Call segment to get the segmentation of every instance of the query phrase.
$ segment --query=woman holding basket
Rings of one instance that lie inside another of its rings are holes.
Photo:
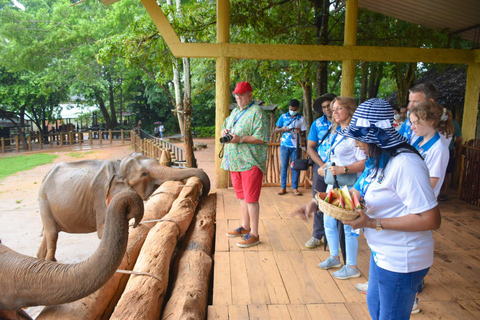
[[[355,143],[368,157],[364,171],[350,192],[359,193],[365,204],[365,209],[357,210],[360,215],[357,220],[343,223],[355,229],[364,227],[364,233],[371,251],[367,304],[372,319],[409,319],[418,288],[433,262],[434,249],[432,231],[440,227],[441,219],[436,198],[431,185],[428,168],[419,153],[393,127],[393,108],[383,99],[370,99],[360,105],[354,114],[350,125],[342,130],[339,135],[355,139]]]
[[[354,146],[354,139],[339,135],[337,131],[343,130],[347,127],[351,120],[356,108],[356,103],[351,97],[336,97],[332,102],[333,119],[332,132],[329,138],[330,149],[327,162],[321,167],[318,170],[319,175],[324,176],[325,181],[328,185],[327,192],[333,188],[335,178],[341,187],[345,186],[352,187],[358,177],[358,174],[364,170],[366,155]],[[333,273],[333,276],[338,279],[346,279],[360,276],[357,266],[358,236],[349,225],[343,226],[345,233],[346,263],[340,270]],[[339,238],[337,220],[329,215],[324,214],[324,218],[325,236],[328,242],[330,253],[330,257],[318,265],[321,269],[327,269],[341,266],[339,255]]]

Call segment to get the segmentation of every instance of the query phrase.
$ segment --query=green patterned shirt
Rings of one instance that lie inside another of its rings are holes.
[[[226,143],[221,168],[227,170],[239,172],[243,171],[247,171],[256,166],[265,174],[266,172],[266,165],[269,137],[270,133],[269,122],[269,118],[265,111],[258,105],[251,105],[242,116],[242,111],[238,107],[233,110],[231,114],[224,122],[222,129],[228,129],[236,135],[242,136],[252,136],[266,142],[262,144],[238,143]],[[235,119],[239,120],[235,123]]]

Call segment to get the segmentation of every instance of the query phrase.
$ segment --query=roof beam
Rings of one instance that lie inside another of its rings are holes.
[[[167,43],[175,57],[202,58],[216,58],[224,56],[239,59],[292,60],[331,61],[351,60],[370,61],[413,62],[440,63],[470,63],[476,61],[475,50],[414,48],[394,47],[354,46],[337,46],[303,45],[261,44],[207,43],[179,43],[173,44]]]

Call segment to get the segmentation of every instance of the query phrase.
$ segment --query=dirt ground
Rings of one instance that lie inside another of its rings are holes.
[[[17,173],[0,181],[0,239],[3,244],[20,253],[30,256],[35,256],[40,245],[42,226],[38,203],[38,192],[44,176],[54,164],[60,162],[90,159],[121,159],[134,152],[129,144],[121,146],[109,146],[93,149],[89,146],[68,148],[51,152],[60,156],[51,164],[40,166],[30,170]],[[82,261],[89,257],[96,249],[100,240],[95,233],[85,234],[69,234],[61,232],[59,236],[56,258],[61,263],[74,263]],[[199,167],[203,169],[211,179],[212,190],[215,185],[214,177],[215,165],[214,138],[209,139],[194,139],[195,142],[207,143],[207,147],[194,152]],[[36,307],[26,309],[30,316],[35,317],[43,307]],[[7,156],[12,156],[12,154],[0,154],[0,158]],[[183,143],[178,145],[183,147]]]

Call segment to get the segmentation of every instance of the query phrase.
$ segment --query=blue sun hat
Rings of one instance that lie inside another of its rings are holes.
[[[389,103],[382,99],[374,98],[366,101],[359,105],[355,112],[349,125],[344,129],[338,132],[340,135],[352,138],[362,142],[374,144],[383,149],[390,148],[401,144],[407,142],[407,139],[398,133],[393,126],[393,120],[394,114],[393,109]]]

